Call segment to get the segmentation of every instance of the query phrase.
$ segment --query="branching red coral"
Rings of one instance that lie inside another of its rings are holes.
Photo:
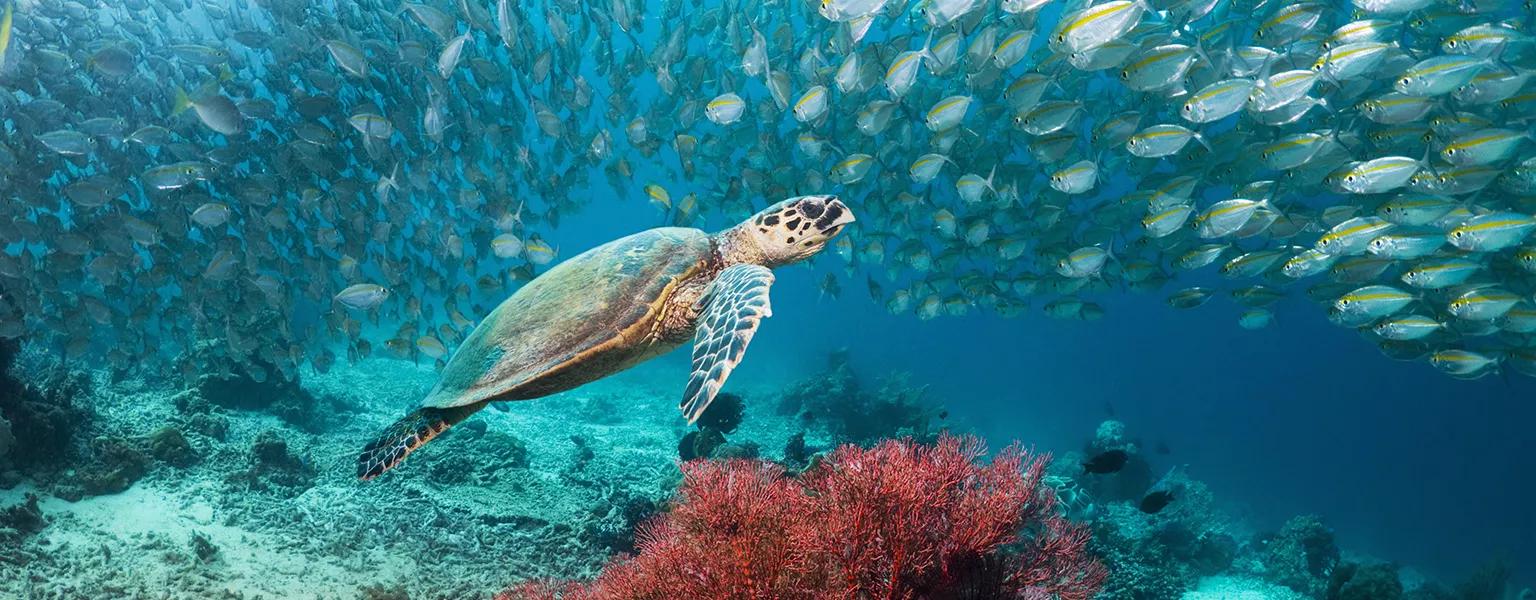
[[[977,462],[985,450],[975,438],[944,437],[931,447],[905,440],[887,441],[871,449],[842,446],[822,465],[794,480],[770,462],[743,460],[685,463],[685,477],[672,511],[641,527],[638,556],[610,564],[596,581],[586,584],[530,583],[507,591],[501,600],[603,600],[667,598],[793,600],[987,598],[1088,600],[1101,585],[1105,571],[1086,553],[1087,531],[1056,516],[1052,491],[1040,482],[1049,457],[1032,457],[1015,445],[984,466]]]

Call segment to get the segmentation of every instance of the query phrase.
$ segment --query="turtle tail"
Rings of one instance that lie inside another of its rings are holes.
[[[477,403],[466,406],[446,408],[421,408],[396,421],[372,442],[366,446],[358,458],[358,478],[365,481],[372,479],[399,464],[413,451],[483,407],[485,403]]]

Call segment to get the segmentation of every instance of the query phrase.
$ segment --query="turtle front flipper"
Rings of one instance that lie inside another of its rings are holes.
[[[692,372],[680,406],[690,425],[696,422],[715,397],[734,368],[741,360],[761,320],[771,315],[769,291],[775,277],[770,269],[756,264],[738,264],[724,269],[709,286],[699,302],[702,308],[697,321],[692,354]]]
[[[421,408],[398,420],[391,425],[377,438],[365,447],[358,459],[358,478],[365,481],[376,477],[403,461],[409,454],[453,425],[463,420],[487,404],[481,402],[469,405],[446,408]]]

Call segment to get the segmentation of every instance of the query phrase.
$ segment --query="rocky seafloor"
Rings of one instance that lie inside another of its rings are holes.
[[[63,365],[45,353],[3,342],[0,352],[0,598],[365,598],[372,599],[487,598],[526,578],[591,578],[612,556],[635,551],[634,527],[664,508],[680,478],[679,459],[757,456],[797,468],[838,443],[869,444],[886,437],[933,438],[941,429],[960,428],[924,389],[898,374],[855,374],[843,354],[833,354],[825,369],[788,385],[732,383],[738,394],[719,400],[696,428],[676,417],[676,381],[651,381],[643,370],[622,374],[550,399],[484,411],[415,453],[399,470],[367,484],[355,480],[353,462],[362,443],[406,410],[436,382],[432,368],[394,359],[371,359],[287,384],[244,373],[204,374],[191,381],[157,382]],[[1094,551],[1111,573],[1100,599],[1504,600],[1521,597],[1498,562],[1451,585],[1426,581],[1406,568],[1342,551],[1323,518],[1301,515],[1272,532],[1252,531],[1198,481],[1178,477],[1179,500],[1155,516],[1138,511],[1135,503],[1158,477],[1122,424],[1111,421],[1088,433],[1083,450],[1058,457],[1050,478],[1070,516],[1091,523]],[[1083,475],[1082,457],[1109,449],[1125,449],[1132,458],[1115,476]]]

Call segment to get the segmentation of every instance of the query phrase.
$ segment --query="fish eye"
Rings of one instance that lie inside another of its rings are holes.
[[[1129,70],[1123,70],[1121,74],[1121,79],[1124,80],[1128,80],[1130,76],[1130,74]]]
[[[1456,48],[1458,44],[1457,40],[1453,39],[1447,41],[1447,47],[1452,49]]]
[[[1399,80],[1399,84],[1405,86],[1410,85],[1413,81],[1411,77],[1404,77]]]

